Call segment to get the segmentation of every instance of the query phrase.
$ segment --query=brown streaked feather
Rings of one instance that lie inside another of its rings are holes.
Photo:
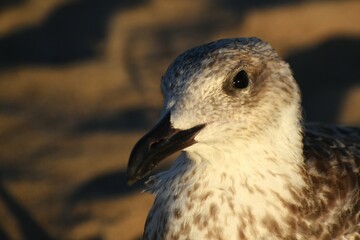
[[[351,127],[329,126],[317,124],[306,124],[304,131],[304,150],[305,166],[313,186],[312,192],[317,200],[316,205],[317,213],[309,214],[308,218],[313,214],[312,218],[331,223],[332,232],[332,236],[345,236],[352,237],[360,233],[360,128]]]

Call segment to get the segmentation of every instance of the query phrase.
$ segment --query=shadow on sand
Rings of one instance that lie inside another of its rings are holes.
[[[100,131],[105,132],[109,132],[118,131],[123,132],[146,131],[150,129],[155,122],[156,122],[160,112],[160,110],[152,107],[143,106],[137,108],[127,109],[105,116],[103,115],[93,118],[86,120],[75,127],[74,132],[79,134],[84,133],[95,132]]]
[[[128,194],[138,191],[144,186],[144,179],[138,182],[131,186],[127,185],[126,170],[116,170],[118,171],[109,172],[105,174],[96,177],[81,186],[73,192],[69,199],[69,203],[74,203],[84,201],[89,201],[99,199],[104,199],[108,198],[121,197]]]
[[[18,5],[19,5],[25,2],[27,0],[1,0],[0,3],[0,11],[3,11],[10,7],[12,7]],[[1,234],[0,236],[1,237]],[[0,238],[1,239],[3,238]]]
[[[46,65],[65,64],[94,57],[101,52],[101,44],[107,33],[107,25],[111,17],[116,13],[122,12],[134,7],[144,5],[148,0],[81,0],[77,1],[69,1],[54,10],[40,26],[31,26],[23,28],[15,32],[0,38],[0,69],[4,69],[24,65]],[[220,30],[233,27],[235,22],[241,22],[245,12],[252,8],[267,7],[289,3],[289,1],[281,0],[276,0],[264,2],[259,0],[247,3],[231,0],[224,1],[210,1],[194,22],[184,23],[179,22],[177,26],[161,26],[154,29],[146,26],[142,29],[134,29],[128,40],[128,51],[132,52],[138,39],[146,39],[150,33],[157,37],[154,43],[158,43],[158,47],[163,49],[162,53],[169,54],[174,49],[171,45],[174,39],[181,37],[184,41],[198,39],[199,44]],[[0,4],[0,9],[22,4],[25,0],[2,0]],[[216,14],[218,10],[227,11],[225,15]],[[129,63],[128,68],[132,74],[136,74]],[[291,3],[302,2],[298,0],[290,0]],[[126,59],[132,55],[125,54]]]
[[[6,189],[3,183],[0,181],[0,198],[8,210],[13,216],[17,223],[18,228],[22,235],[23,239],[28,240],[40,239],[43,240],[53,240],[54,238],[49,235],[39,224],[25,208],[18,202],[14,198]],[[5,233],[0,228],[0,239],[8,239]]]
[[[10,240],[10,239],[6,233],[1,227],[0,225],[0,239],[5,240]]]
[[[145,0],[138,0],[134,1],[130,0],[121,1],[117,0],[80,0],[78,1],[71,1],[58,8],[39,26],[33,26],[22,29],[10,35],[0,38],[0,68],[8,68],[26,64],[65,64],[74,61],[85,60],[83,59],[94,57],[100,50],[98,44],[105,38],[108,21],[113,14],[141,4],[144,4]]]
[[[313,48],[300,50],[299,52],[290,56],[286,59],[289,63],[300,86],[302,93],[305,116],[305,121],[312,121],[330,123],[335,123],[338,119],[344,98],[348,90],[355,86],[359,86],[360,73],[358,70],[360,50],[360,38],[340,38],[330,39]]]

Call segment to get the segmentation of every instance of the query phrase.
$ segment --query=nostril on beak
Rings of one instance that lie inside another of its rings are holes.
[[[159,139],[161,140],[155,141],[150,143],[149,148],[152,149],[156,148],[158,145],[165,141],[164,139]]]

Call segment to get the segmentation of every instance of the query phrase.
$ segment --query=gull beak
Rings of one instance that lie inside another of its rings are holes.
[[[132,150],[128,164],[127,172],[128,182],[129,186],[149,174],[154,167],[162,160],[168,156],[176,152],[192,145],[197,142],[194,139],[198,132],[205,127],[205,124],[198,125],[192,128],[184,130],[175,129],[171,126],[170,117],[170,111],[157,123],[157,125],[138,141]]]

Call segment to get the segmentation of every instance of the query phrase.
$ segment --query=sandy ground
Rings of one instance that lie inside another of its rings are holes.
[[[177,1],[155,0],[151,1],[89,0],[2,0],[0,4],[0,239],[97,239],[140,239],[146,215],[152,203],[152,196],[140,193],[142,184],[127,187],[125,174],[128,157],[132,147],[139,137],[155,123],[162,101],[159,89],[159,80],[167,66],[176,55],[190,47],[221,38],[243,36],[258,36],[271,43],[290,64],[303,92],[305,119],[311,121],[360,125],[360,1],[254,1],[250,4],[241,4],[234,0],[218,1]]]

